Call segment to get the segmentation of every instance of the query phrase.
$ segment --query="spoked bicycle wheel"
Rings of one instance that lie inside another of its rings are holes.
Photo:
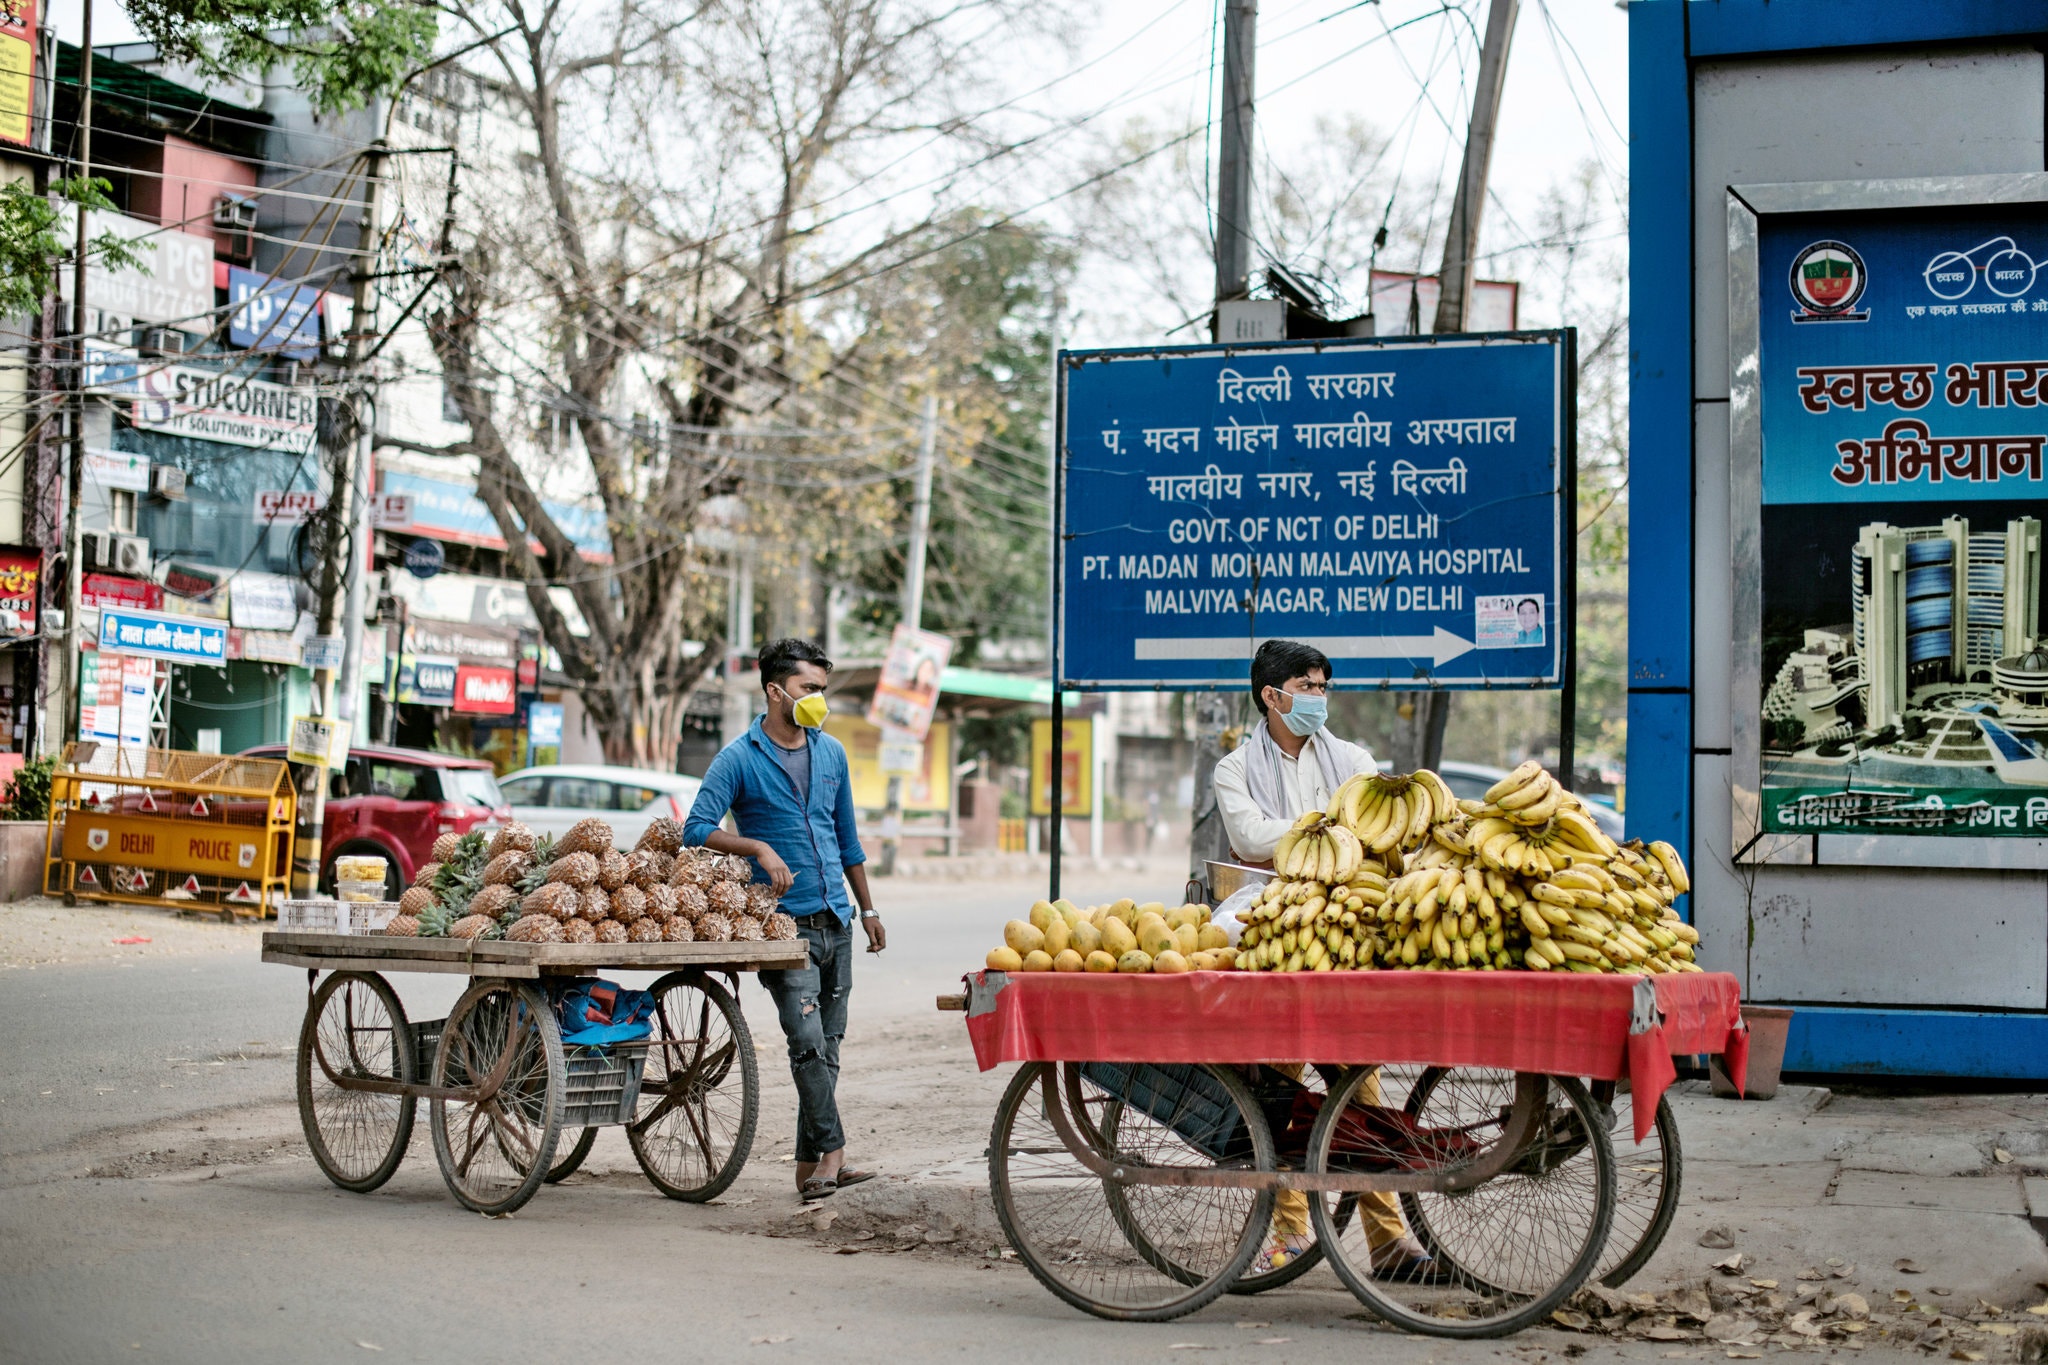
[[[545,1183],[554,1184],[575,1173],[581,1166],[594,1146],[598,1130],[594,1127],[584,1127],[576,1142],[565,1155],[559,1157],[544,1177]]]
[[[464,1206],[488,1215],[514,1211],[530,1199],[552,1168],[561,1125],[562,1098],[566,1083],[564,1055],[552,1008],[539,990],[524,984],[489,979],[475,981],[459,1000],[445,1024],[433,1071],[433,1088],[482,1091],[476,1099],[433,1097],[429,1108],[435,1151],[450,1192]]]
[[[999,1104],[989,1143],[991,1194],[999,1222],[1024,1265],[1054,1294],[1083,1311],[1115,1320],[1163,1321],[1195,1311],[1218,1297],[1244,1271],[1268,1231],[1273,1192],[1187,1185],[1140,1185],[1113,1180],[1090,1169],[1070,1150],[1055,1124],[1054,1104],[1085,1147],[1105,1161],[1130,1160],[1189,1169],[1273,1170],[1271,1134],[1247,1085],[1235,1072],[1219,1067],[1081,1067],[1035,1063],[1020,1068]]]
[[[652,987],[656,1008],[636,1115],[626,1134],[643,1172],[666,1197],[701,1203],[718,1197],[736,1178],[752,1148],[759,1109],[758,1063],[750,1030],[736,1001],[723,985],[700,972],[675,972],[662,976]]]
[[[415,1122],[415,1098],[411,1095],[352,1089],[337,1085],[330,1077],[388,1082],[410,1082],[415,1074],[412,1032],[397,995],[381,975],[336,972],[327,976],[314,992],[301,1032],[296,1059],[296,1090],[303,1128],[316,1163],[335,1185],[354,1192],[371,1192],[386,1182],[402,1162]]]
[[[1669,1230],[1678,1206],[1684,1170],[1677,1123],[1667,1097],[1660,1095],[1652,1128],[1641,1143],[1634,1143],[1630,1106],[1614,1102],[1611,1094],[1596,1092],[1596,1099],[1610,1107],[1612,1141],[1616,1146],[1617,1191],[1612,1227],[1605,1250],[1593,1274],[1605,1286],[1617,1289],[1639,1273],[1654,1255]]]
[[[1384,1105],[1363,1107],[1350,1104],[1368,1074],[1358,1070],[1334,1088],[1311,1137],[1308,1169],[1370,1173],[1396,1180],[1454,1180],[1505,1161],[1493,1176],[1455,1193],[1413,1188],[1399,1194],[1408,1229],[1437,1260],[1432,1282],[1381,1280],[1372,1273],[1371,1250],[1360,1227],[1336,1228],[1334,1196],[1317,1196],[1310,1205],[1318,1236],[1335,1272],[1366,1306],[1392,1325],[1421,1334],[1468,1339],[1506,1335],[1539,1321],[1587,1279],[1605,1246],[1613,1212],[1615,1172],[1606,1125],[1583,1085],[1573,1078],[1520,1077],[1511,1072],[1461,1067],[1440,1073],[1420,1095],[1420,1079],[1383,1081]],[[1531,1122],[1511,1151],[1504,1151],[1520,1086],[1527,1084],[1538,1101]]]

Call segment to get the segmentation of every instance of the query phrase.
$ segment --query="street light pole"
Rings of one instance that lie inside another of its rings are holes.
[[[60,752],[66,736],[76,736],[82,715],[82,630],[81,625],[83,564],[81,507],[86,447],[87,386],[86,375],[88,209],[82,200],[77,206],[71,332],[72,423],[64,537],[66,573],[66,607],[60,647],[63,654],[63,678],[55,747]],[[93,88],[92,3],[83,4],[80,52],[80,103],[78,121],[78,175],[82,181],[91,178]]]

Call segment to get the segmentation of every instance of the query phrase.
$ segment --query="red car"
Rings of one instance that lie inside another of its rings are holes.
[[[321,886],[331,888],[333,859],[341,855],[378,855],[388,859],[387,898],[395,901],[421,865],[431,861],[431,845],[443,833],[464,834],[476,827],[510,820],[513,812],[498,789],[491,764],[481,760],[397,747],[352,746],[345,771],[331,772],[323,822]],[[284,745],[266,745],[245,751],[252,756],[282,758]]]

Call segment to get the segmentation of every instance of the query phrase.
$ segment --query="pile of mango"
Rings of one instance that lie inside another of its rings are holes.
[[[1206,970],[1234,970],[1237,953],[1223,927],[1210,923],[1211,907],[1193,902],[1169,910],[1162,902],[1139,903],[1125,897],[1105,906],[1083,909],[1064,899],[1034,903],[1027,919],[1013,919],[1004,926],[1004,944],[988,952],[985,965],[991,970],[1013,972],[1181,973]]]

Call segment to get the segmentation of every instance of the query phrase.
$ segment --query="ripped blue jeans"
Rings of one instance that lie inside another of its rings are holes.
[[[840,1049],[847,1022],[853,960],[851,924],[822,928],[799,924],[799,935],[809,946],[809,966],[759,973],[759,979],[774,998],[788,1047],[791,1070],[799,1100],[795,1159],[810,1164],[846,1145],[836,1101]]]

